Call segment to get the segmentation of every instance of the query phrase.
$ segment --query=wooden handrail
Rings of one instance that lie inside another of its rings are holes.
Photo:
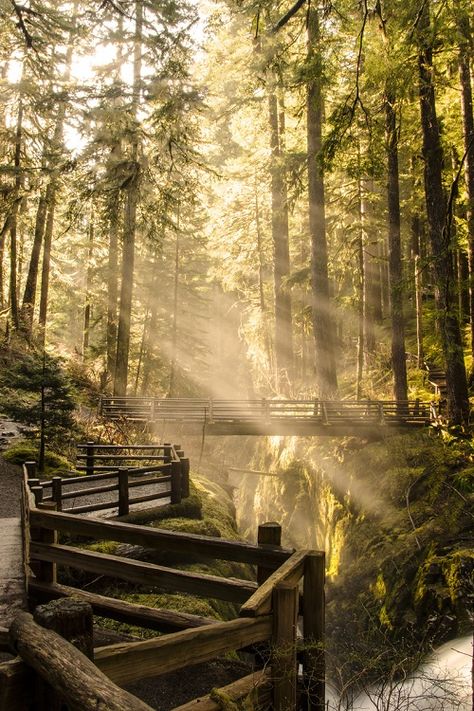
[[[263,547],[242,541],[235,541],[179,532],[139,525],[93,518],[79,518],[71,514],[33,509],[30,515],[31,525],[40,528],[44,528],[74,535],[90,537],[95,539],[129,543],[158,550],[190,554],[257,565],[282,565],[292,554],[294,550],[269,546]]]
[[[305,550],[301,550],[296,552],[265,580],[265,581],[246,602],[242,606],[240,612],[240,617],[254,617],[261,615],[268,614],[271,609],[273,591],[276,586],[283,582],[291,584],[300,580],[303,575],[304,569],[304,562],[309,551]]]
[[[272,617],[268,615],[253,619],[238,619],[209,626],[170,634],[165,636],[128,644],[121,643],[96,649],[95,660],[98,667],[112,680],[124,685],[132,682],[184,668],[191,663],[196,664],[208,661],[228,652],[243,648],[269,639],[272,631]]]
[[[241,603],[248,599],[256,589],[256,583],[232,578],[227,578],[179,570],[144,562],[57,544],[32,542],[30,546],[31,559],[50,563],[69,566],[97,574],[120,578],[131,582],[148,586],[152,585],[169,592],[183,592],[202,597],[210,597],[236,603]]]
[[[83,600],[91,605],[95,614],[126,623],[162,632],[174,632],[178,630],[200,627],[217,623],[216,619],[175,611],[149,607],[109,597],[83,590],[55,583],[43,583],[35,578],[30,578],[28,584],[30,593],[32,593],[34,598],[44,602],[63,597],[73,596]]]

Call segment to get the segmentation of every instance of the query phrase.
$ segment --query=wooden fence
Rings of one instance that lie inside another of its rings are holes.
[[[234,700],[255,693],[260,707],[279,711],[294,711],[297,707],[297,694],[303,694],[307,711],[324,711],[324,554],[315,550],[294,551],[280,547],[281,528],[275,524],[260,526],[258,544],[252,544],[151,528],[114,521],[84,518],[53,510],[54,502],[36,505],[25,479],[23,496],[26,501],[24,523],[30,569],[29,595],[36,603],[74,594],[91,605],[94,613],[169,633],[152,639],[105,646],[94,650],[94,665],[112,682],[120,686],[208,661],[234,650],[259,648],[265,667],[225,688],[227,695]],[[57,567],[66,566],[164,590],[226,600],[241,605],[238,617],[227,623],[196,616],[144,607],[57,584]],[[63,678],[70,664],[63,664],[64,657],[49,659],[55,674],[31,650],[44,635],[36,629],[30,618],[20,616],[9,633],[21,658],[0,665],[0,711],[12,708],[23,711],[31,700],[25,680],[30,673],[28,665],[48,681],[55,679],[68,708],[93,709],[103,684],[97,675],[91,677],[93,702],[87,705],[76,687]],[[159,550],[247,563],[255,566],[258,582],[220,577],[192,571],[180,570],[92,551],[58,542],[59,534],[76,537],[125,542]],[[221,707],[210,697],[180,707],[180,711],[189,711],[196,705],[202,711],[217,711]],[[77,653],[69,646],[64,652],[70,661]],[[302,639],[297,639],[298,616],[302,624]],[[303,676],[298,681],[298,662],[302,664]],[[83,673],[82,659],[77,659],[77,668]]]
[[[36,504],[50,502],[54,502],[57,510],[77,514],[94,512],[118,507],[119,516],[128,514],[131,505],[169,498],[171,503],[180,503],[181,499],[189,496],[189,460],[179,446],[170,444],[156,445],[137,445],[129,446],[96,444],[92,442],[78,445],[79,452],[77,470],[85,472],[85,475],[61,477],[54,477],[50,480],[39,481],[35,462],[27,462],[25,466],[29,480],[29,485],[35,497]],[[81,505],[76,502],[82,498],[95,498],[99,496],[101,500]],[[113,492],[117,492],[112,499],[104,496]],[[138,462],[141,466],[132,465]],[[96,485],[90,486],[91,481]]]
[[[413,424],[423,425],[437,418],[436,406],[432,403],[418,400],[406,401],[382,401],[362,400],[358,401],[294,400],[272,400],[268,399],[252,400],[192,399],[167,399],[144,397],[105,397],[101,399],[100,413],[109,419],[119,419],[124,418],[138,421],[163,422],[175,422],[200,424],[239,423],[268,423],[281,424],[286,422],[297,424],[335,425],[347,423],[358,425],[388,425]]]

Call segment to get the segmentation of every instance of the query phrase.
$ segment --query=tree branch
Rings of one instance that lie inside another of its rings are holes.
[[[280,29],[286,25],[289,21],[298,11],[306,2],[306,0],[296,0],[295,4],[290,8],[286,14],[282,17],[280,19],[271,29],[270,34],[276,34]]]

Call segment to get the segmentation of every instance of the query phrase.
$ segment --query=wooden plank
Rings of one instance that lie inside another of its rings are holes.
[[[293,550],[267,547],[261,548],[256,545],[240,541],[232,541],[193,534],[181,533],[145,526],[92,518],[83,519],[64,512],[44,512],[34,509],[31,513],[31,525],[43,528],[54,529],[62,532],[89,537],[100,540],[108,540],[133,544],[165,551],[170,551],[253,564],[280,565],[292,556]]]
[[[117,483],[95,487],[64,492],[62,492],[61,499],[64,500],[85,496],[89,496],[97,494],[104,493],[112,491],[117,491],[119,487]]]
[[[180,632],[148,640],[126,644],[122,643],[96,649],[95,660],[98,667],[113,681],[123,685],[143,679],[184,668],[190,664],[197,664],[205,662],[227,653],[268,639],[272,632],[272,619],[270,615],[253,619],[238,619],[209,626]]]
[[[137,504],[171,497],[171,490],[167,490],[161,492],[153,493],[134,498],[129,500],[129,504]],[[119,511],[119,515],[123,515],[120,513]]]
[[[122,579],[147,586],[156,586],[161,589],[172,592],[183,592],[203,597],[210,597],[225,600],[236,603],[242,603],[256,590],[256,583],[231,578],[227,579],[214,576],[183,571],[143,562],[57,544],[53,545],[37,543],[32,543],[30,547],[31,558],[74,567],[86,571]]]
[[[128,450],[159,450],[164,448],[164,444],[154,444],[132,445],[94,444],[94,450],[103,450],[105,449],[117,451]],[[86,449],[88,445],[81,443],[76,445],[78,449]]]
[[[243,699],[249,699],[252,709],[258,710],[269,707],[271,700],[271,669],[266,669],[248,675],[230,684],[218,689],[223,698],[228,699],[232,702],[236,702]],[[172,711],[222,711],[222,702],[212,699],[210,695],[197,698],[183,705],[174,708]]]
[[[305,550],[301,550],[296,552],[265,580],[265,581],[247,601],[242,606],[240,612],[240,616],[245,617],[254,617],[258,615],[266,614],[271,611],[273,589],[279,584],[284,582],[290,584],[294,584],[298,582],[303,575],[305,559],[309,551]]]
[[[119,455],[109,454],[103,454],[99,455],[94,455],[94,460],[111,460],[123,462],[124,461],[163,461],[163,455],[129,455],[125,454]],[[86,459],[87,455],[78,454],[76,459]]]
[[[11,638],[20,655],[46,682],[52,686],[65,701],[70,711],[97,711],[100,707],[112,711],[152,711],[150,707],[129,693],[117,687],[83,654],[72,645],[57,634],[36,624],[30,614],[22,612],[17,615],[10,628]]]
[[[279,582],[274,589],[273,598],[273,631],[271,655],[271,661],[273,688],[273,711],[296,711],[297,662],[296,651],[298,600],[298,589],[297,585],[284,582]]]
[[[95,614],[118,621],[162,632],[173,632],[184,629],[201,627],[207,625],[216,624],[216,619],[163,609],[153,608],[108,597],[71,587],[58,584],[44,584],[33,578],[29,582],[31,592],[35,599],[42,602],[61,597],[67,597],[72,596],[77,597],[89,603],[92,607]]]
[[[96,503],[69,508],[64,510],[64,513],[69,513],[74,511],[76,514],[92,512],[109,509],[118,508],[118,500],[114,501],[101,503]]]
[[[71,485],[75,483],[81,483],[111,479],[118,474],[118,468],[115,468],[107,473],[90,475],[70,476],[72,477],[67,476],[62,478],[63,486]],[[44,488],[53,486],[51,480],[40,481],[40,485]]]
[[[138,479],[129,481],[129,488],[151,485],[166,483],[170,482],[171,476],[164,476],[162,477],[145,477]],[[129,471],[129,476],[133,477],[134,471]]]

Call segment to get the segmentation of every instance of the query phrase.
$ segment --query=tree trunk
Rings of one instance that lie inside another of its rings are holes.
[[[422,369],[424,365],[423,330],[423,314],[422,291],[421,243],[421,222],[418,213],[413,213],[411,220],[411,238],[412,256],[414,272],[414,283],[415,305],[417,352],[417,368]]]
[[[52,243],[59,172],[58,164],[63,143],[63,128],[66,111],[66,103],[64,99],[58,106],[50,150],[52,155],[50,162],[51,176],[46,191],[46,205],[47,215],[43,241],[43,256],[41,282],[39,318],[40,340],[44,347],[46,339],[46,331],[49,291],[51,253]],[[69,34],[68,43],[65,60],[65,68],[63,80],[65,84],[70,80],[75,26],[73,26]],[[78,0],[75,0],[72,9],[72,16],[75,20],[77,13]]]
[[[178,325],[179,282],[180,256],[179,221],[179,216],[178,214],[175,253],[173,299],[173,307],[171,329],[171,360],[170,364],[169,395],[170,398],[176,397],[176,383],[177,351]]]
[[[309,79],[307,85],[307,143],[309,222],[311,245],[312,298],[313,328],[315,340],[316,372],[319,397],[333,396],[337,390],[337,383],[335,349],[335,321],[330,298],[325,216],[325,201],[323,168],[320,161],[322,134],[323,101],[321,85],[321,71],[320,38],[318,11],[313,3],[308,9],[308,54],[307,58]]]
[[[140,169],[138,158],[139,139],[136,129],[132,138],[131,157],[131,174],[129,178],[125,200],[122,257],[121,284],[120,299],[114,390],[115,395],[126,395],[127,387],[132,305],[135,249],[136,215],[137,210]],[[141,67],[142,61],[142,38],[143,6],[141,0],[136,0],[135,5],[134,74],[132,108],[132,117],[136,120],[140,94]]]
[[[47,315],[49,291],[50,270],[52,239],[54,228],[54,222],[56,198],[56,191],[53,183],[49,195],[48,210],[44,238],[41,286],[40,297],[39,320],[41,342],[45,344]]]
[[[457,13],[457,20],[458,31],[460,36],[459,59],[459,71],[461,91],[461,102],[463,122],[463,133],[465,157],[465,181],[467,197],[467,232],[469,271],[469,292],[470,304],[469,308],[471,337],[471,352],[474,359],[474,125],[471,78],[470,53],[472,40],[469,19],[465,13]],[[474,370],[470,372],[472,380]]]
[[[113,381],[115,373],[116,352],[117,338],[117,310],[118,288],[118,209],[110,217],[109,228],[108,260],[107,269],[107,321],[106,340],[107,380]],[[118,208],[119,204],[119,199],[117,195],[117,203],[114,207]]]
[[[284,286],[284,279],[289,276],[290,268],[287,192],[283,150],[281,143],[283,136],[283,124],[280,119],[276,89],[272,85],[269,95],[269,112],[271,147],[271,186],[272,208],[272,234],[274,253],[275,330],[275,351],[277,375],[277,386],[282,388],[292,377],[293,358],[291,299],[289,289]]]
[[[41,250],[45,228],[47,208],[47,199],[46,190],[40,193],[37,209],[33,243],[27,277],[24,292],[21,313],[21,327],[29,341],[32,334],[34,312]]]
[[[260,212],[257,175],[255,178],[255,212],[256,240],[258,263],[259,308],[260,308],[264,348],[267,359],[269,372],[273,380],[274,373],[274,369],[271,334],[268,326],[267,311],[264,289],[265,277],[265,263]]]
[[[15,136],[14,166],[15,172],[15,180],[14,203],[10,217],[10,307],[12,324],[15,329],[19,328],[18,290],[17,279],[17,231],[18,215],[20,204],[22,197],[21,193],[22,189],[23,181],[21,173],[21,157],[23,134],[23,101],[20,95]]]
[[[84,361],[87,357],[88,350],[89,348],[90,336],[91,302],[90,292],[92,277],[92,261],[94,245],[94,208],[92,203],[91,208],[88,235],[88,243],[87,264],[86,273],[85,296],[83,327],[83,334],[82,355]]]
[[[357,310],[358,330],[357,353],[356,390],[356,400],[360,400],[362,396],[362,383],[364,363],[364,343],[365,327],[364,320],[365,308],[364,304],[365,290],[364,232],[364,205],[362,195],[362,181],[359,174],[358,179],[359,224],[357,243],[358,281],[357,288]],[[360,148],[358,155],[360,159]]]
[[[400,215],[399,177],[398,154],[398,129],[396,124],[395,97],[388,90],[385,99],[387,167],[388,234],[389,254],[389,274],[391,317],[391,345],[392,365],[394,377],[394,396],[397,401],[407,400],[408,396],[405,339],[405,327],[403,307],[404,294],[401,251]]]
[[[423,138],[425,193],[429,235],[433,261],[435,280],[435,294],[438,316],[439,328],[446,368],[446,377],[448,400],[448,413],[452,423],[459,424],[467,422],[469,415],[469,405],[466,375],[453,272],[452,249],[449,217],[446,212],[446,203],[442,183],[442,164],[443,158],[439,127],[436,112],[432,59],[433,51],[431,33],[429,0],[424,5],[419,24],[419,87],[421,122]]]

